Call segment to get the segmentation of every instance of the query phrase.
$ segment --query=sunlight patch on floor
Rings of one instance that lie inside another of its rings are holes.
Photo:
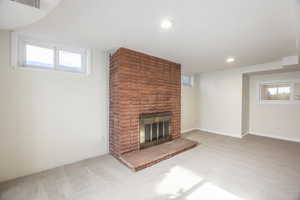
[[[198,188],[189,195],[187,196],[186,200],[197,200],[201,199],[218,200],[244,200],[214,185],[210,183],[205,183]]]
[[[203,179],[191,171],[186,169],[179,166],[174,166],[166,175],[161,182],[157,185],[156,190],[158,194],[163,195],[167,195],[171,198],[175,198],[180,196],[184,193],[186,192],[195,185],[200,183]]]
[[[179,166],[175,166],[163,177],[161,182],[156,186],[156,192],[160,195],[164,196],[167,199],[176,199],[178,198],[188,200],[197,200],[201,199],[218,200],[246,200],[236,196],[225,190],[209,182],[205,181],[205,179],[201,177],[194,173],[190,170]]]

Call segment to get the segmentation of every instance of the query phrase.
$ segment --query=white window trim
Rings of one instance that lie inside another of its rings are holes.
[[[300,83],[300,79],[290,79],[288,80],[281,80],[263,81],[258,83],[257,88],[258,88],[257,90],[259,94],[258,95],[258,103],[261,104],[300,104],[300,100],[295,100],[294,97],[294,87],[295,83]],[[261,92],[262,88],[262,85],[272,85],[274,84],[289,84],[291,87],[291,93],[290,100],[262,100]]]
[[[14,68],[18,69],[31,70],[54,71],[61,72],[67,72],[72,73],[89,75],[91,66],[91,49],[86,48],[68,47],[63,45],[42,41],[21,35],[15,32],[12,32],[11,37],[11,64]],[[28,44],[48,48],[54,49],[54,67],[45,67],[33,66],[25,64],[25,58],[26,54],[25,49],[25,44]],[[59,65],[58,58],[58,54],[59,50],[67,51],[73,53],[78,53],[82,55],[82,65],[81,70],[76,70],[68,69]]]

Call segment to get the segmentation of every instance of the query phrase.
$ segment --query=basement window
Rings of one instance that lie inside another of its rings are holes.
[[[185,87],[193,87],[193,84],[194,80],[193,76],[189,75],[182,75],[182,85]]]
[[[300,103],[300,81],[287,81],[285,82],[260,83],[260,102],[263,103]]]
[[[49,48],[42,46],[33,45],[28,43],[26,43],[24,47],[25,49],[24,54],[25,52],[24,59],[24,65],[29,66],[34,66],[44,68],[53,68],[54,66],[54,56],[55,52],[54,48]]]
[[[78,52],[73,52],[65,50],[58,50],[58,68],[62,70],[69,71],[75,71],[80,72],[83,70],[84,62],[84,56],[82,53]]]
[[[82,73],[88,73],[89,66],[90,54],[88,49],[75,48],[63,47],[60,45],[44,43],[45,42],[38,42],[34,40],[13,35],[12,40],[12,64],[19,67],[24,68],[31,68],[44,69],[56,71],[62,71]]]

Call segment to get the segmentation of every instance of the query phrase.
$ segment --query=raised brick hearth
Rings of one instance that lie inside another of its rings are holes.
[[[124,48],[120,48],[111,56],[110,63],[110,126],[109,145],[110,153],[119,159],[122,154],[140,149],[139,134],[139,119],[141,114],[167,112],[171,112],[171,139],[180,138],[180,130],[181,94],[181,65],[176,63],[148,55]]]
[[[158,145],[139,151],[130,152],[123,155],[120,158],[121,161],[134,171],[138,171],[147,167],[149,167],[161,161],[172,157],[182,152],[190,149],[198,145],[198,143],[194,141],[184,138],[179,138],[173,140],[169,142]]]

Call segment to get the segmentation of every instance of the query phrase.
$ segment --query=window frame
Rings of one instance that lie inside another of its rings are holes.
[[[13,32],[11,36],[11,65],[18,68],[23,69],[42,70],[51,71],[66,72],[90,75],[91,55],[91,50],[87,48],[83,48],[69,47],[53,43],[43,42],[39,40],[20,35],[15,32]],[[30,65],[26,64],[26,45],[31,45],[43,48],[53,49],[54,53],[53,67],[42,66],[34,65]],[[59,51],[64,51],[72,53],[81,54],[81,66],[80,70],[76,70],[76,68],[70,68],[59,65]]]
[[[296,83],[300,83],[300,79],[294,79],[292,80],[281,80],[275,81],[277,80],[271,81],[263,81],[258,83],[258,103],[261,104],[300,104],[300,100],[296,100],[295,97],[294,88]],[[290,86],[290,99],[288,100],[266,100],[262,99],[262,90],[264,85],[279,85],[281,84],[286,84]]]

